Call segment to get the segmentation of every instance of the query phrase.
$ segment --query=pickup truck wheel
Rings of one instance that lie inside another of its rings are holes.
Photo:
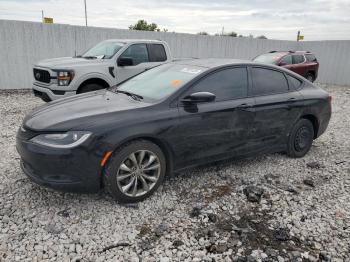
[[[314,82],[315,78],[314,80],[314,75],[312,73],[308,73],[306,76],[306,79],[310,81],[310,82]]]
[[[109,161],[105,168],[103,177],[105,190],[116,199],[117,202],[126,203],[138,202],[143,200],[152,194],[160,185],[165,177],[166,169],[166,159],[161,149],[155,144],[146,140],[136,140],[126,144],[115,151]]]
[[[308,120],[306,119],[300,119],[294,126],[291,131],[288,142],[287,149],[287,155],[288,155],[293,158],[298,158],[302,157],[309,151],[311,147],[313,142],[314,132],[313,124]]]
[[[98,84],[88,84],[84,86],[79,89],[77,93],[79,94],[98,90],[105,88],[104,87]]]

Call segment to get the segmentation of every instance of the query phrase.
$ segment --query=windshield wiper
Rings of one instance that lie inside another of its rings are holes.
[[[126,94],[127,95],[134,99],[134,100],[139,101],[144,98],[140,95],[132,93],[127,91],[121,90],[116,89],[115,92],[118,93]]]

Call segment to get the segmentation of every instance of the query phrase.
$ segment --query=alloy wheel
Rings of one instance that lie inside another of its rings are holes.
[[[148,150],[140,150],[130,154],[121,164],[117,172],[117,185],[121,192],[127,196],[132,197],[138,197],[143,195],[150,191],[156,184],[159,178],[161,171],[161,165],[159,159],[156,154]]]

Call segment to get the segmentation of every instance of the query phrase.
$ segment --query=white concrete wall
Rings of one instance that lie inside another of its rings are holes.
[[[113,38],[130,38],[161,39],[167,41],[175,57],[220,57],[250,59],[261,53],[273,50],[309,50],[315,52],[321,64],[319,82],[346,85],[350,85],[350,41],[303,42],[272,40],[267,40],[244,38],[221,37],[159,32],[147,32],[116,29],[63,25],[59,24],[47,25],[39,23],[16,21],[0,20],[0,89],[22,89],[31,87],[32,80],[32,65],[41,59],[80,54],[90,47],[103,40]]]
[[[313,41],[303,42],[301,47],[305,50],[313,52],[316,56],[320,64],[317,81],[321,83],[329,84],[333,84],[344,85],[350,86],[350,40],[339,40],[337,41]]]

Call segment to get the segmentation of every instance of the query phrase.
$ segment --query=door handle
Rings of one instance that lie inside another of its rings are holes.
[[[291,98],[290,98],[286,101],[292,102],[296,102],[297,100],[297,98],[293,97]]]
[[[247,103],[243,103],[239,105],[235,108],[244,109],[252,108],[252,105]]]

